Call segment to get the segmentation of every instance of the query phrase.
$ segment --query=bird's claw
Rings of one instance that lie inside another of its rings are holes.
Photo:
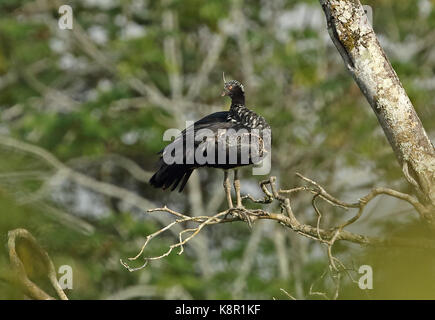
[[[252,221],[248,214],[246,213],[246,209],[242,206],[236,208],[237,212],[237,215],[241,220],[246,222],[251,229],[252,227]],[[240,210],[237,210],[238,209]]]
[[[242,219],[247,223],[250,229],[252,229],[252,221],[248,214],[244,213],[242,215]]]
[[[229,208],[227,213],[225,214],[224,219],[227,219],[228,215],[232,214],[231,215],[240,219],[241,220],[246,222],[251,229],[252,227],[252,221],[248,214],[245,212],[246,210],[244,206],[240,206],[238,207]]]

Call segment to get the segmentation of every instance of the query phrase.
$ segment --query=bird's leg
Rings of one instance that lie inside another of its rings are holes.
[[[234,171],[234,185],[236,196],[237,205],[236,208],[240,209],[237,213],[241,219],[247,222],[251,229],[252,225],[251,220],[249,216],[246,212],[245,209],[242,204],[242,200],[240,192],[240,183],[238,171],[236,168]]]
[[[238,171],[236,168],[234,171],[234,185],[236,196],[237,206],[235,207],[240,208],[244,207],[243,206],[242,204],[242,200],[240,192],[240,183]]]
[[[238,217],[247,222],[250,228],[252,225],[251,220],[247,214],[245,213],[240,194],[240,181],[238,178],[238,173],[235,169],[234,186],[236,191],[237,201],[237,213]],[[233,214],[234,207],[233,206],[231,194],[231,186],[229,178],[228,170],[224,170],[224,181],[223,185],[225,190],[227,200],[229,208],[228,213],[226,214],[224,220],[228,214]]]
[[[233,207],[233,205],[231,195],[231,186],[229,178],[228,170],[224,170],[224,181],[223,185],[225,190],[227,200],[229,208],[230,209],[234,208]]]

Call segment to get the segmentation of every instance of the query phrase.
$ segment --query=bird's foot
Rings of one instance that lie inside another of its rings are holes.
[[[227,219],[229,214],[235,218],[239,218],[241,220],[246,222],[251,229],[252,227],[252,221],[244,206],[240,206],[242,207],[233,207],[228,209],[223,219]]]
[[[252,221],[249,215],[247,214],[243,211],[241,211],[240,218],[248,224],[249,228],[253,229],[252,228]]]
[[[236,207],[234,211],[235,211],[239,219],[246,222],[251,229],[252,227],[252,221],[247,211],[244,206],[239,206],[237,207]]]

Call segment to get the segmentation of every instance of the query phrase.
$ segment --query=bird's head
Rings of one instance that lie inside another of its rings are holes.
[[[224,84],[224,89],[222,93],[222,96],[228,96],[233,100],[240,100],[244,102],[244,88],[242,84],[238,81],[236,80],[232,80],[226,81],[224,76],[223,74]]]

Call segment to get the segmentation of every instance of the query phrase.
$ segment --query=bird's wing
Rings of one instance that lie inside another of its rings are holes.
[[[169,155],[178,159],[177,163],[185,165],[193,168],[209,164],[213,161],[214,164],[241,164],[245,165],[256,162],[253,158],[252,149],[253,145],[258,145],[256,147],[260,156],[263,154],[264,142],[262,135],[257,139],[258,135],[253,128],[248,128],[244,122],[232,121],[228,117],[229,112],[218,112],[207,116],[197,121],[191,126],[187,128],[171,143],[164,148],[162,156]],[[220,155],[224,155],[226,159],[220,159]],[[177,151],[180,152],[177,157]]]
[[[192,125],[183,130],[179,136],[175,138],[172,142],[159,152],[163,155],[167,152],[174,150],[183,150],[183,163],[191,163],[194,158],[196,148],[201,144],[201,141],[191,140],[194,142],[193,147],[185,144],[189,134],[193,134],[195,136],[198,131],[206,129],[212,132],[216,131],[220,128],[224,129],[227,125],[228,112],[223,111],[211,114],[197,121]],[[191,161],[187,162],[186,159],[191,159]]]

